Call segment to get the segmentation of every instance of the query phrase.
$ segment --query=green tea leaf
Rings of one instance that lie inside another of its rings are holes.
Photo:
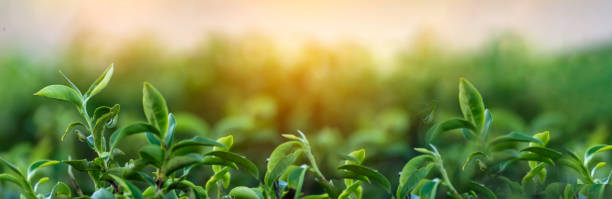
[[[439,184],[440,183],[438,179],[433,179],[435,180],[428,181],[424,183],[421,187],[419,191],[419,194],[420,198],[429,199],[435,199],[437,194],[437,188]]]
[[[166,102],[164,98],[159,91],[155,88],[149,83],[145,81],[143,88],[143,106],[144,112],[148,122],[156,127],[159,131],[161,133],[159,137],[164,138],[168,128],[168,110]]]
[[[437,125],[434,125],[427,133],[426,138],[428,143],[432,143],[431,142],[438,134],[452,130],[459,129],[467,129],[472,130],[470,131],[472,132],[468,131],[469,133],[474,132],[478,131],[477,130],[476,126],[473,125],[473,123],[467,120],[462,119],[458,118],[453,118],[455,119],[450,119],[443,122]]]
[[[530,152],[546,157],[550,158],[554,160],[555,160],[561,157],[562,156],[561,152],[559,152],[549,148],[533,146],[534,147],[528,147],[521,150],[522,151],[526,151]]]
[[[472,84],[472,83],[465,79],[461,77],[459,85],[459,102],[462,113],[465,119],[473,123],[479,130],[483,128],[485,119],[485,110],[483,100],[480,94],[476,88]]]
[[[158,136],[160,135],[159,131],[153,126],[149,124],[142,122],[138,122],[122,128],[116,131],[111,135],[110,140],[110,149],[114,149],[121,140],[125,137],[136,134],[148,132]]]
[[[264,180],[265,184],[269,186],[273,184],[273,182],[277,180],[298,157],[302,153],[293,153],[301,147],[301,142],[297,141],[289,141],[280,145],[273,150],[268,160],[267,167],[267,171],[265,175]]]
[[[142,195],[142,193],[136,186],[129,182],[124,180],[123,179],[119,177],[114,175],[110,175],[113,179],[119,183],[124,189],[124,191],[125,191],[129,192],[134,199],[144,199]]]
[[[186,155],[188,156],[179,156],[171,158],[162,169],[162,172],[166,174],[166,176],[170,175],[171,174],[177,170],[193,164],[199,162],[200,160],[191,156]]]
[[[174,135],[176,124],[176,120],[173,114],[169,112],[168,117],[168,128],[165,138],[164,136],[164,141],[168,147],[171,147],[174,139]]]
[[[78,92],[71,88],[67,86],[63,85],[49,85],[40,90],[33,95],[42,96],[55,99],[70,102],[76,105],[79,109],[81,108],[83,103],[81,97],[78,93]]]
[[[259,199],[259,197],[256,192],[255,192],[251,189],[247,187],[241,186],[239,186],[234,188],[230,191],[229,195],[236,199]]]
[[[218,151],[213,151],[206,154],[207,155],[212,155],[218,157],[227,161],[230,161],[235,163],[240,167],[244,169],[250,174],[254,176],[256,178],[258,178],[259,174],[258,167],[257,169],[256,165],[245,157],[241,155],[232,152]]]
[[[359,165],[347,164],[349,165],[344,165],[337,168],[340,169],[347,170],[358,174],[363,175],[367,177],[375,183],[383,188],[389,193],[390,193],[390,187],[391,187],[390,183],[386,177],[375,170],[370,168]]]
[[[9,174],[3,173],[1,174],[0,175],[0,181],[6,181],[11,182],[15,184],[21,188],[24,189],[24,185],[23,185],[22,181],[21,181],[17,178]]]
[[[109,191],[103,188],[98,190],[92,194],[91,199],[115,199],[114,195]]]
[[[481,130],[481,135],[485,141],[488,139],[488,135],[490,126],[493,120],[493,117],[489,109],[485,109],[485,120],[483,128]]]
[[[354,192],[355,194],[358,188],[359,188],[362,183],[361,181],[357,181],[349,186],[339,195],[338,199],[348,199]]]
[[[114,67],[112,63],[98,79],[93,82],[87,91],[84,95],[86,99],[90,98],[98,93],[107,86],[107,85],[110,80],[114,70]]]
[[[539,163],[536,167],[531,169],[523,178],[521,183],[524,184],[526,184],[526,182],[532,179],[536,176],[545,168],[545,164],[543,163]]]
[[[407,194],[416,187],[418,183],[428,175],[435,164],[430,163],[425,166],[421,168],[417,168],[413,167],[414,165],[409,166],[405,165],[400,176],[400,183],[398,187],[397,194],[398,198],[406,198]]]
[[[214,146],[223,148],[227,149],[227,146],[214,140],[206,138],[199,137],[195,137],[190,139],[180,141],[171,147],[171,151],[175,151],[185,147],[196,146]]]
[[[541,141],[542,141],[543,145],[538,145],[542,147],[543,147],[549,142],[550,138],[550,136],[549,131],[543,131],[545,132],[538,133],[533,136],[535,138]],[[530,146],[535,145],[537,145],[537,143],[530,143]]]
[[[3,163],[10,169],[17,174],[22,178],[25,179],[25,175],[14,165],[6,160],[2,158],[0,158],[0,161]]]
[[[612,145],[599,145],[591,147],[585,152],[584,159],[584,163],[585,165],[589,163],[589,162],[595,154],[601,152],[612,149]]]
[[[27,179],[29,180],[35,173],[38,169],[53,165],[60,163],[59,161],[51,160],[41,160],[33,163],[28,167],[27,174]]]
[[[473,181],[469,183],[469,187],[473,190],[479,193],[480,193],[478,198],[493,199],[497,199],[497,198],[493,191],[490,190],[490,189],[483,185]]]
[[[354,164],[360,164],[364,161],[365,157],[365,149],[361,149],[352,152],[348,154],[349,156],[353,157],[359,161],[353,161]],[[348,160],[351,161],[353,160]]]
[[[293,187],[295,190],[294,199],[298,199],[300,195],[302,188],[306,171],[308,167],[307,165],[303,165],[293,170],[288,176],[288,186]]]
[[[324,194],[320,195],[310,195],[302,197],[301,199],[329,199],[331,198],[327,195],[329,194]]]
[[[95,123],[92,134],[93,136],[94,146],[98,151],[99,152],[103,152],[103,150],[106,145],[105,141],[103,132],[106,125],[118,115],[120,108],[121,107],[117,104],[112,107],[110,111],[99,118]]]
[[[161,167],[164,156],[164,151],[159,147],[161,146],[153,145],[146,145],[140,149],[138,153],[141,159],[142,159],[152,164],[158,168],[160,168]]]

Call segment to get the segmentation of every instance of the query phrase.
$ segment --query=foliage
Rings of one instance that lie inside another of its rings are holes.
[[[235,136],[229,135],[213,139],[198,136],[181,140],[175,132],[180,121],[168,108],[166,100],[160,91],[146,81],[143,86],[142,106],[146,120],[122,126],[118,126],[119,105],[97,107],[90,111],[90,99],[106,88],[115,70],[112,64],[84,93],[66,76],[62,73],[68,85],[52,85],[42,88],[36,95],[68,102],[75,106],[82,120],[70,123],[61,139],[73,133],[97,155],[93,159],[41,160],[33,162],[25,171],[4,159],[0,160],[10,172],[0,173],[0,180],[12,183],[22,190],[22,198],[69,198],[73,196],[83,198],[242,198],[254,199],[275,198],[328,198],[357,199],[364,198],[364,186],[375,185],[380,192],[391,198],[435,198],[444,193],[451,198],[492,198],[513,196],[520,197],[573,198],[578,197],[603,198],[612,172],[606,175],[599,171],[606,166],[606,161],[599,161],[593,165],[596,155],[611,149],[611,145],[598,145],[588,148],[582,158],[569,149],[559,149],[548,147],[552,135],[547,131],[531,135],[515,132],[495,136],[491,134],[491,125],[494,119],[492,112],[485,107],[482,96],[472,83],[462,78],[459,83],[459,106],[463,117],[449,119],[432,125],[425,137],[428,148],[414,148],[421,154],[409,160],[400,171],[397,187],[382,173],[370,166],[366,160],[366,149],[361,149],[338,155],[342,161],[333,174],[325,175],[317,161],[317,147],[299,130],[295,134],[282,134],[287,141],[277,146],[270,154],[267,162],[265,174],[261,176],[255,163],[245,156],[231,151],[234,143]],[[435,144],[443,135],[459,132],[466,141],[464,146],[470,149],[461,167],[451,169]],[[72,184],[72,188],[59,180],[48,193],[38,189],[39,185],[48,181],[50,177],[40,177],[36,174],[40,169],[62,163],[67,165]],[[138,149],[138,158],[124,160],[125,153],[120,149],[122,140],[134,135],[144,136],[148,143]],[[549,179],[549,171],[564,166],[576,172],[575,182],[566,183],[561,179]],[[94,186],[94,192],[86,193],[75,179],[72,170],[86,172]],[[190,177],[194,170],[199,170],[203,166],[210,167],[211,176],[201,186]],[[232,188],[232,175],[246,173],[259,182],[255,185],[241,184]],[[514,169],[523,173],[521,181],[515,181],[505,176],[509,166],[525,165],[528,170]],[[324,192],[316,194],[304,192],[305,181],[313,179]],[[452,176],[450,171],[458,169],[465,172],[461,174],[469,182],[462,182]],[[507,185],[507,190],[493,189],[489,185],[501,182]]]

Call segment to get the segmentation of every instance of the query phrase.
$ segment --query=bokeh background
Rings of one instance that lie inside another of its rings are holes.
[[[435,107],[434,122],[460,115],[457,99],[459,77],[465,77],[476,85],[493,114],[492,134],[502,134],[515,131],[531,134],[550,129],[553,147],[567,147],[579,151],[596,143],[610,144],[609,127],[612,120],[612,37],[611,3],[607,1],[391,1],[195,1],[78,1],[0,0],[0,151],[4,157],[21,166],[39,158],[58,159],[93,157],[86,145],[70,135],[61,143],[60,138],[69,122],[80,119],[71,105],[31,95],[45,85],[63,83],[57,70],[62,70],[83,90],[112,62],[115,66],[115,73],[108,87],[91,102],[97,105],[121,104],[120,125],[144,120],[141,102],[142,81],[150,81],[166,96],[171,112],[176,113],[181,137],[186,138],[196,135],[214,138],[229,134],[235,137],[235,151],[245,154],[263,169],[266,158],[274,147],[284,141],[279,134],[303,130],[312,141],[324,173],[334,176],[340,160],[335,154],[365,148],[368,156],[365,164],[378,169],[397,185],[397,173],[408,159],[416,154],[411,148],[423,146],[423,137],[431,111]],[[461,178],[459,166],[468,152],[462,148],[459,133],[440,141],[450,169],[453,178]],[[144,137],[133,136],[121,147],[129,157],[136,157],[136,150],[146,143]],[[63,179],[66,174],[64,165],[46,171],[54,179]],[[254,180],[236,173],[234,183],[256,185]],[[0,185],[3,198],[16,196],[10,186]],[[321,189],[308,179],[306,193],[321,193]],[[210,173],[204,171],[193,177],[201,184]],[[370,197],[381,196],[369,191]]]

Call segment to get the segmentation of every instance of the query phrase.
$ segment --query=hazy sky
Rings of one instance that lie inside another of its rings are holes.
[[[518,32],[543,49],[557,49],[592,44],[612,37],[612,1],[517,0],[509,1],[463,1],[459,0],[447,1],[388,0],[366,1],[351,0],[343,1],[282,1],[180,0],[166,1],[144,0],[107,0],[103,2],[90,0],[0,0],[0,46],[14,46],[39,52],[50,52],[65,43],[77,30],[92,29],[106,44],[115,45],[127,39],[136,37],[144,32],[160,37],[163,41],[176,48],[186,47],[203,38],[202,34],[208,32],[224,33],[238,36],[254,32],[270,36],[283,45],[294,45],[300,41],[312,39],[328,42],[353,40],[376,49],[393,49],[412,41],[415,34],[424,31],[433,32],[450,47],[460,48],[476,46],[493,35],[508,31]]]

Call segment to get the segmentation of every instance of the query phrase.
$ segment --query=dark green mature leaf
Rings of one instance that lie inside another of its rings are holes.
[[[604,191],[606,187],[606,185],[604,184],[589,184],[591,185],[586,185],[585,190],[586,188],[586,192],[587,198],[592,199],[600,199],[604,198]]]
[[[383,188],[389,193],[390,193],[390,189],[391,187],[390,183],[386,177],[375,170],[364,166],[351,164],[349,164],[338,167],[338,169],[348,170],[357,174],[363,175],[367,177],[375,183]]]
[[[155,145],[161,146],[161,141],[157,138],[155,134],[148,132],[146,132],[145,135],[146,138],[149,143]]]
[[[612,145],[599,145],[591,147],[585,152],[584,159],[584,163],[585,165],[589,163],[589,162],[596,153],[601,152],[612,149]]]
[[[124,193],[126,191],[130,193],[133,199],[144,199],[143,195],[142,197],[142,192],[134,185],[131,183],[127,181],[126,181],[119,177],[114,175],[110,175],[113,179],[119,183],[124,189]]]
[[[171,147],[171,151],[175,151],[185,147],[196,146],[213,146],[220,147],[226,149],[227,149],[227,146],[214,140],[206,138],[200,137],[196,137],[189,139],[180,141]]]
[[[109,191],[103,188],[98,190],[92,194],[91,199],[113,199],[115,198],[113,194]]]
[[[490,190],[490,189],[483,185],[473,181],[469,183],[469,187],[473,190],[479,193],[479,198],[492,199],[497,199],[497,198],[493,191]]]
[[[164,156],[164,152],[161,148],[160,146],[154,145],[146,145],[140,149],[138,153],[142,160],[144,160],[152,164],[158,168],[160,168],[161,167]]]
[[[165,138],[164,136],[164,141],[168,147],[171,147],[174,139],[174,135],[176,124],[176,120],[173,114],[169,112],[168,117],[168,128]]]
[[[71,130],[75,129],[75,131],[79,131],[74,128],[81,127],[87,129],[86,125],[82,124],[84,123],[78,122],[73,122],[69,124],[65,131],[65,132],[61,138],[61,141],[63,141],[65,137]]]
[[[459,102],[462,113],[465,119],[472,122],[479,130],[483,128],[485,120],[485,110],[483,101],[481,96],[477,89],[473,86],[471,82],[461,77],[459,85]]]
[[[254,176],[254,177],[258,179],[259,173],[258,169],[255,164],[242,155],[231,152],[219,151],[213,151],[206,154],[207,155],[212,155],[218,157],[227,161],[230,161],[235,163],[240,167],[244,169],[250,174]]]
[[[250,188],[242,186],[239,186],[234,188],[230,191],[229,195],[236,199],[259,199],[259,197],[255,191],[254,191]]]
[[[183,168],[198,162],[200,161],[199,159],[192,156],[187,155],[185,156],[179,156],[171,158],[162,169],[162,172],[166,174],[167,176],[171,174],[179,169]]]
[[[84,95],[86,99],[90,98],[98,93],[103,89],[106,87],[112,76],[114,69],[114,68],[113,64],[111,64],[100,77],[93,82],[87,91]]]
[[[526,151],[530,152],[546,157],[550,158],[554,160],[555,160],[561,157],[562,155],[562,153],[549,148],[541,147],[537,147],[533,146],[535,147],[528,147],[521,150],[522,151]]]
[[[168,128],[168,110],[166,102],[164,98],[159,91],[155,88],[149,83],[145,82],[143,86],[143,106],[144,112],[148,122],[158,128],[161,134],[160,135],[161,138],[164,138]]]
[[[492,146],[500,143],[509,142],[533,142],[544,145],[544,143],[538,139],[520,133],[512,132],[510,133],[505,135],[499,136],[492,140],[492,141],[488,144]]]
[[[103,115],[97,120],[96,119],[94,127],[92,133],[94,142],[94,146],[100,153],[104,149],[102,148],[106,146],[104,142],[105,139],[102,137],[104,136],[103,131],[107,124],[108,123],[112,120],[118,115],[120,108],[121,107],[117,104],[113,106],[109,112]]]
[[[159,131],[153,126],[149,124],[142,122],[138,122],[119,129],[112,134],[110,138],[110,149],[114,149],[119,142],[120,141],[125,137],[136,134],[148,132],[158,136],[160,135]]]
[[[303,165],[291,171],[288,176],[288,186],[293,187],[295,190],[294,199],[298,199],[300,195],[302,188],[304,180],[305,175],[308,167],[307,165]]]
[[[27,174],[27,179],[31,179],[31,178],[35,173],[38,169],[53,165],[60,163],[59,161],[53,160],[40,160],[33,163],[28,167]]]
[[[71,88],[67,86],[63,85],[49,85],[38,91],[38,92],[34,93],[34,95],[41,96],[70,102],[74,104],[79,108],[83,105],[81,97],[78,93],[78,92]]]
[[[101,170],[101,168],[97,165],[84,159],[80,159],[82,160],[65,160],[61,162],[71,166],[75,169],[81,171],[88,171]]]
[[[472,122],[459,118],[454,118],[445,121],[439,124],[435,125],[429,130],[428,131],[426,137],[428,143],[432,143],[431,142],[438,134],[452,130],[457,129],[469,129],[468,133],[476,132],[477,130],[476,126],[474,126]]]
[[[427,199],[435,199],[437,194],[437,188],[440,182],[436,179],[429,181],[423,183],[419,191],[419,194],[420,198]]]

